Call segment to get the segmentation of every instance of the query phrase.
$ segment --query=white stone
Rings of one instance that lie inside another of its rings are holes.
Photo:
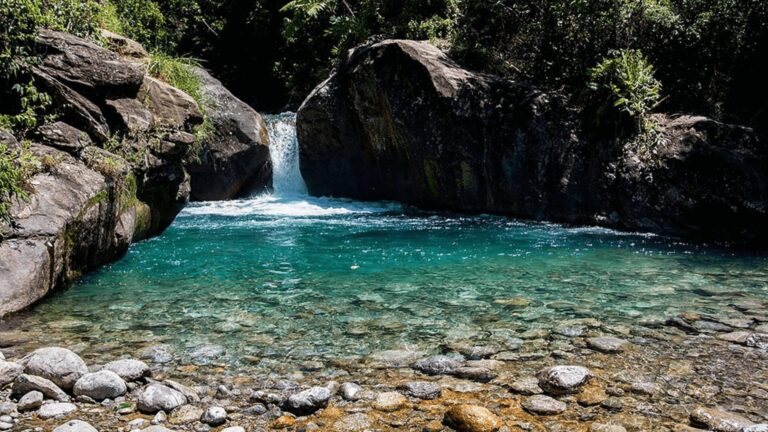
[[[77,411],[77,407],[71,403],[52,403],[43,405],[38,411],[38,416],[42,419],[46,419],[63,416],[67,415],[73,412]]]

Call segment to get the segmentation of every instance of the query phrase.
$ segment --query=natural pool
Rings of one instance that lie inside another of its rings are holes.
[[[35,333],[35,345],[64,345],[117,356],[134,354],[157,343],[179,362],[223,364],[235,371],[300,366],[308,361],[364,357],[385,350],[439,351],[442,346],[470,341],[510,347],[529,329],[566,327],[569,335],[582,331],[573,319],[594,318],[607,325],[630,325],[657,320],[689,310],[726,318],[733,314],[732,303],[768,298],[768,256],[682,243],[664,237],[520,221],[497,216],[430,213],[392,203],[364,203],[335,199],[311,198],[302,193],[290,123],[285,117],[271,119],[277,193],[237,201],[191,204],[162,236],[133,245],[124,259],[86,276],[71,289],[55,294],[13,321],[17,330]]]

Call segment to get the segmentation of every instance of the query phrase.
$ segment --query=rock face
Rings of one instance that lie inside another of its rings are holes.
[[[212,130],[202,143],[204,149],[197,160],[193,160],[188,166],[192,184],[192,199],[202,201],[228,199],[236,197],[247,189],[267,186],[271,181],[271,169],[269,153],[269,140],[265,122],[260,114],[234,96],[217,80],[202,68],[195,68],[194,72],[202,83],[203,108],[212,124]]]
[[[107,41],[122,55],[66,33],[42,30],[37,46],[42,61],[32,70],[37,85],[53,98],[58,122],[43,125],[31,133],[32,151],[41,163],[41,168],[29,181],[35,188],[28,201],[12,203],[13,226],[0,225],[0,317],[30,306],[53,289],[65,286],[84,272],[108,263],[123,255],[131,243],[159,233],[170,224],[190,198],[190,178],[185,168],[186,159],[195,141],[192,129],[204,120],[195,100],[178,89],[145,75],[145,62],[135,61],[145,53],[135,42],[113,35],[105,35]],[[230,148],[233,142],[257,142],[258,158],[267,153],[261,118],[254,112],[234,109],[239,102],[230,94],[219,110],[210,109],[215,126],[229,125],[226,133],[218,132],[209,139],[208,146]],[[240,154],[234,151],[218,156],[217,169],[223,169],[230,183],[251,181],[253,172],[244,173],[253,166],[245,163],[240,171],[234,169],[240,162]],[[4,130],[0,138],[14,147],[19,144]]]
[[[297,113],[301,168],[310,193],[367,200],[396,200],[431,208],[507,214],[521,217],[649,231],[692,237],[758,242],[768,239],[768,226],[762,222],[768,215],[768,184],[766,148],[751,130],[698,117],[658,118],[667,136],[647,161],[623,149],[620,143],[583,134],[577,116],[558,95],[541,92],[527,84],[469,72],[455,64],[438,49],[424,42],[389,40],[357,47],[329,78],[312,92]]]

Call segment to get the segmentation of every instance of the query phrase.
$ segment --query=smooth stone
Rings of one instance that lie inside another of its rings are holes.
[[[10,430],[15,426],[13,422],[8,422],[0,421],[0,430]]]
[[[717,335],[717,339],[746,346],[749,347],[763,349],[768,349],[768,334],[752,332],[750,331],[738,331],[734,332]]]
[[[150,425],[150,423],[147,419],[138,418],[129,422],[128,425],[129,430],[135,430],[142,429]]]
[[[189,353],[193,364],[198,365],[207,365],[226,354],[226,349],[220,345],[204,345],[194,349],[194,350]]]
[[[0,402],[0,415],[7,415],[18,412],[17,411],[17,405],[12,402]]]
[[[105,399],[113,399],[126,393],[127,386],[124,380],[116,373],[110,370],[103,370],[93,373],[88,373],[82,376],[74,385],[73,392],[75,396],[87,396],[97,401],[101,401]]]
[[[437,355],[421,359],[415,362],[412,367],[417,370],[430,375],[447,375],[451,374],[465,363],[465,359],[460,355],[455,355],[451,356],[447,355]]]
[[[154,425],[142,430],[141,432],[175,432],[170,429],[158,425]]]
[[[165,423],[167,420],[167,414],[163,411],[158,411],[150,422],[153,425],[157,425]]]
[[[329,388],[316,386],[290,396],[287,401],[287,407],[289,411],[295,412],[301,414],[309,414],[327,406],[331,396]]]
[[[589,432],[627,432],[626,428],[622,426],[609,424],[593,423],[590,427]]]
[[[24,367],[21,365],[16,363],[4,361],[3,359],[0,359],[0,388],[1,388],[13,382],[20,375],[24,372]]]
[[[147,347],[139,352],[139,358],[146,359],[153,363],[160,364],[168,363],[174,360],[173,349],[170,345],[162,344]]]
[[[72,420],[55,428],[52,432],[98,432],[98,430],[92,426],[90,424],[80,420]]]
[[[489,369],[481,367],[460,367],[453,372],[456,377],[481,382],[487,382],[492,380],[498,375]]]
[[[544,391],[538,386],[539,380],[535,377],[524,377],[512,382],[509,386],[510,390],[518,394],[525,395],[531,395],[540,394]]]
[[[535,395],[529,397],[522,402],[522,407],[529,412],[540,415],[555,415],[564,412],[567,408],[567,404],[545,395]]]
[[[450,407],[446,412],[443,419],[444,424],[459,432],[494,432],[499,430],[503,424],[499,417],[485,407],[474,405],[462,404]]]
[[[600,336],[602,337],[587,338],[587,345],[591,348],[606,353],[615,353],[623,351],[629,342],[625,340],[611,336]]]
[[[356,383],[348,382],[344,382],[340,387],[340,392],[343,399],[350,401],[355,401],[361,398],[362,387]]]
[[[17,405],[18,410],[22,412],[27,411],[35,410],[39,408],[42,404],[44,397],[43,393],[36,391],[31,391],[24,395],[19,401]]]
[[[219,426],[225,423],[227,419],[227,413],[225,409],[221,407],[209,407],[204,413],[200,419],[202,422],[214,427]]]
[[[743,428],[741,432],[768,432],[768,423],[764,423],[762,424],[758,424],[750,426]]]
[[[539,386],[546,392],[552,394],[560,394],[575,393],[579,391],[580,387],[586,383],[592,375],[587,368],[580,366],[572,366],[556,366],[543,369],[537,375],[539,382]]]
[[[36,414],[42,419],[46,419],[63,416],[67,415],[73,412],[77,411],[77,407],[71,403],[66,403],[58,402],[42,405]]]
[[[409,401],[403,395],[398,392],[385,392],[377,395],[377,396],[373,404],[373,408],[379,411],[390,412],[396,411],[406,406]]]
[[[375,353],[370,356],[371,360],[382,363],[388,367],[395,368],[403,368],[408,367],[415,361],[423,355],[423,353],[405,350],[388,350]]]
[[[51,381],[42,377],[23,374],[17,377],[13,384],[12,391],[12,395],[17,396],[22,396],[32,391],[39,391],[46,397],[62,402],[67,402],[71,399],[64,391]]]
[[[150,384],[139,394],[137,407],[140,411],[151,414],[160,411],[169,412],[187,403],[187,398],[180,392],[164,385],[160,384]]]
[[[5,361],[6,359],[3,353],[2,352],[1,350],[0,353],[0,361]]]
[[[742,416],[713,408],[699,407],[694,410],[690,415],[690,420],[693,425],[697,425],[704,426],[715,432],[741,432],[742,429],[754,425],[752,421]]]
[[[142,378],[148,377],[151,375],[151,371],[148,365],[140,360],[128,359],[123,359],[111,362],[104,365],[103,369],[111,371],[117,374],[119,377],[128,382],[136,381]]]
[[[436,383],[425,381],[410,381],[397,386],[398,390],[404,394],[410,396],[420,399],[429,400],[436,399],[440,397],[442,390],[440,385]]]
[[[357,432],[369,429],[373,423],[371,417],[364,413],[354,413],[343,417],[333,423],[332,430],[340,432]]]
[[[167,379],[163,381],[164,385],[181,393],[186,397],[189,403],[199,402],[200,398],[196,390],[177,382],[172,380]]]
[[[488,346],[462,346],[457,350],[469,360],[479,360],[489,358],[497,353],[501,350],[499,348]]]
[[[246,431],[243,427],[237,426],[233,426],[235,427],[228,427],[224,429],[221,430],[221,432],[246,432]]]
[[[582,326],[561,326],[554,329],[553,332],[560,335],[568,337],[577,337],[581,336],[586,332],[586,328]]]
[[[76,354],[68,349],[56,347],[38,349],[21,359],[19,363],[24,367],[24,373],[45,378],[49,380],[65,391],[71,391],[77,380],[87,373],[88,369],[84,361]]]

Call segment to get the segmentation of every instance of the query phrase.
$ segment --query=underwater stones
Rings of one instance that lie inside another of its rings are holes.
[[[589,432],[627,432],[626,428],[622,426],[618,425],[609,424],[593,423],[590,427]]]
[[[586,327],[578,325],[564,325],[554,328],[553,332],[560,335],[568,337],[578,337],[583,335],[586,331]]]
[[[199,402],[200,398],[196,390],[175,381],[167,379],[163,381],[163,384],[183,394],[187,399],[189,403]]]
[[[30,411],[38,409],[42,405],[44,397],[43,393],[36,391],[31,391],[26,394],[20,398],[18,402],[17,407],[20,412]]]
[[[342,417],[333,424],[333,428],[332,430],[340,432],[356,432],[366,430],[372,426],[373,422],[370,416],[364,413],[355,413]]]
[[[194,350],[189,353],[193,364],[198,365],[207,365],[226,354],[226,349],[220,345],[204,345],[194,349]]]
[[[153,414],[159,411],[169,412],[187,403],[187,399],[185,395],[178,391],[164,385],[155,383],[149,385],[140,392],[137,405],[139,410],[145,413]]]
[[[329,388],[317,386],[289,396],[286,402],[286,410],[300,414],[309,414],[327,406],[331,396]]]
[[[591,348],[606,353],[615,353],[623,351],[629,342],[625,340],[611,336],[600,336],[600,337],[587,338],[587,345]]]
[[[108,370],[102,370],[94,373],[88,373],[82,376],[74,385],[73,392],[74,396],[87,396],[97,401],[101,401],[105,399],[113,399],[126,393],[127,389],[126,383],[119,375],[112,371]]]
[[[80,420],[72,420],[59,426],[54,429],[53,432],[98,432],[98,430],[92,426],[90,424]]]
[[[579,391],[581,386],[586,383],[591,376],[590,372],[587,368],[580,366],[555,366],[541,370],[537,375],[539,382],[539,386],[546,392],[552,394],[562,394],[575,393]]]
[[[463,356],[459,355],[437,355],[421,359],[412,364],[412,368],[427,374],[430,375],[446,375],[451,374],[465,363]]]
[[[501,419],[485,407],[475,405],[463,404],[453,406],[446,411],[442,423],[458,432],[494,432],[499,430],[503,425]]]
[[[38,391],[48,398],[63,402],[69,401],[69,396],[60,388],[51,381],[41,377],[23,374],[17,377],[12,386],[12,395],[18,396],[22,396],[32,391]]]
[[[55,402],[57,403],[53,403],[42,405],[36,414],[42,419],[46,419],[65,416],[73,412],[77,411],[77,407],[71,403]]]
[[[355,383],[349,382],[344,382],[340,387],[340,392],[343,399],[350,401],[355,401],[359,399],[362,391],[362,387]]]
[[[398,390],[404,394],[410,396],[420,399],[429,400],[436,399],[440,397],[442,390],[439,384],[427,381],[410,381],[399,385]]]
[[[170,345],[162,344],[158,344],[145,348],[139,352],[139,357],[143,359],[148,360],[153,363],[162,364],[171,362],[174,358],[173,353],[173,349]]]
[[[695,426],[704,426],[715,432],[740,432],[742,429],[753,425],[754,423],[748,419],[739,415],[713,408],[699,407],[694,410],[690,415],[690,421]]]
[[[221,432],[246,432],[246,431],[243,427],[237,426],[232,426],[234,427],[229,427],[221,430]]]
[[[493,303],[505,306],[523,308],[528,306],[532,301],[524,297],[514,297],[510,298],[496,299]]]
[[[111,362],[104,365],[103,369],[111,371],[117,374],[121,378],[127,382],[136,381],[140,379],[151,375],[151,371],[148,365],[142,361],[131,359],[123,359]]]
[[[460,378],[481,382],[487,382],[492,380],[498,375],[491,370],[487,368],[481,367],[468,367],[459,367],[453,371],[453,375]]]
[[[540,394],[544,391],[538,386],[539,380],[535,377],[524,377],[514,381],[510,383],[509,388],[512,392],[523,395],[531,395]]]
[[[377,396],[373,404],[374,409],[385,412],[392,412],[401,409],[407,405],[408,401],[403,395],[398,392],[385,392],[377,395]]]
[[[457,346],[457,351],[463,355],[469,360],[476,360],[487,359],[501,351],[498,347],[475,345],[469,346],[463,345],[465,346]]]
[[[371,360],[382,363],[387,367],[394,368],[403,368],[408,367],[415,361],[421,357],[423,353],[405,350],[388,350],[375,353],[370,356]]]
[[[37,349],[30,354],[21,359],[19,363],[24,367],[24,373],[45,378],[51,381],[62,389],[66,391],[72,390],[75,383],[79,378],[88,372],[88,368],[82,359],[76,354],[68,349],[55,347]]]
[[[225,409],[221,407],[213,407],[209,407],[203,414],[199,420],[204,423],[214,427],[219,426],[225,423],[227,419],[227,413]]]
[[[526,398],[521,404],[525,410],[534,414],[543,415],[554,415],[559,414],[565,411],[567,407],[567,404],[545,395],[536,395]]]
[[[718,335],[717,338],[721,340],[750,347],[762,349],[768,349],[768,334],[752,332],[750,331],[737,331]]]
[[[0,388],[8,384],[13,382],[17,377],[23,373],[24,368],[20,365],[16,363],[0,360]]]

